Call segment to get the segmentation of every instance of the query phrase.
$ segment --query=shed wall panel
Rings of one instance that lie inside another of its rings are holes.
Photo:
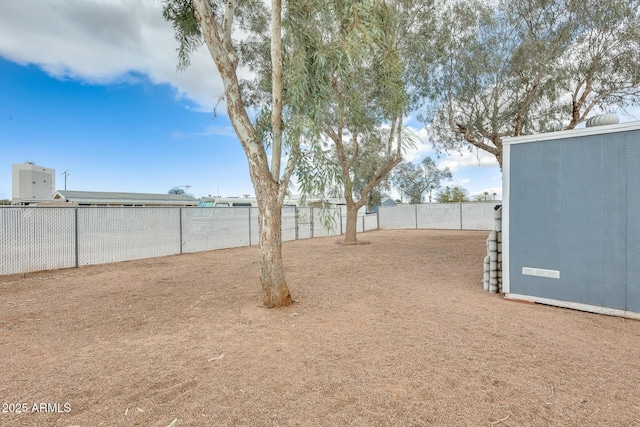
[[[604,250],[604,206],[603,202],[604,192],[603,148],[602,144],[595,144],[591,141],[583,140],[569,142],[573,144],[582,143],[583,149],[583,173],[582,198],[583,214],[582,229],[583,247],[582,268],[583,274],[581,286],[576,282],[576,292],[582,291],[581,294],[575,296],[573,300],[577,302],[602,306],[602,295],[600,290],[603,282],[604,274],[603,262]]]
[[[632,311],[640,312],[640,130],[635,129],[616,133],[594,134],[510,145],[509,206],[509,247],[510,293]],[[523,274],[523,267],[560,271],[558,279]]]
[[[606,138],[600,135],[598,138],[604,149],[603,164],[604,177],[603,212],[603,279],[602,306],[624,309],[626,305],[626,255],[627,225],[626,168],[626,136],[623,132],[618,138]]]
[[[635,140],[632,139],[627,145],[627,166],[626,170],[627,198],[627,244],[626,299],[627,303],[626,308],[629,311],[640,312],[640,136],[637,134]]]
[[[582,144],[568,144],[561,144],[560,149],[563,162],[561,166],[559,187],[562,195],[561,208],[560,229],[562,245],[559,255],[561,269],[561,279],[565,288],[563,300],[570,301],[576,297],[572,294],[570,281],[565,279],[572,278],[574,282],[582,283],[584,275],[582,261],[584,244],[583,237],[583,217],[584,211],[582,202],[584,189],[583,176],[584,171],[582,162],[583,150]],[[571,161],[575,158],[579,161]],[[571,165],[568,167],[564,164]]]

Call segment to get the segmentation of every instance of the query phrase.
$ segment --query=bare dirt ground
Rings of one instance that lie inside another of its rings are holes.
[[[353,246],[336,245],[337,237],[287,242],[284,247],[288,281],[296,304],[283,309],[262,309],[257,248],[251,247],[0,278],[0,396],[3,404],[0,425],[7,426],[419,426],[640,426],[640,322],[538,305],[520,304],[483,292],[480,284],[487,232],[413,231],[373,231],[359,236],[372,244]],[[17,404],[24,404],[28,413],[15,413]]]

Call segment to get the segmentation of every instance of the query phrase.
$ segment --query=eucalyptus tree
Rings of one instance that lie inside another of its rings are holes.
[[[281,170],[282,146],[287,140],[282,138],[283,84],[282,32],[282,0],[273,0],[270,12],[261,0],[166,0],[163,9],[163,17],[172,24],[176,37],[180,44],[178,50],[179,67],[189,66],[189,55],[204,43],[208,49],[224,85],[224,99],[229,117],[246,155],[259,209],[259,219],[261,280],[264,296],[264,304],[269,307],[290,305],[292,301],[285,278],[282,259],[281,216],[283,202],[299,153],[299,141],[294,137],[289,140],[287,165]],[[238,69],[241,64],[240,42],[234,39],[234,30],[244,34],[250,39],[266,43],[270,53],[268,66],[271,72],[269,81],[270,97],[245,91],[238,76]],[[253,122],[246,108],[257,104],[260,99],[268,106],[269,132],[265,131],[264,114],[258,115],[258,119]],[[271,160],[267,149],[271,148]]]
[[[300,55],[303,59],[295,62],[300,65],[300,74],[309,75],[314,89],[297,98],[311,108],[297,107],[292,102],[292,110],[305,111],[317,126],[318,138],[325,139],[327,150],[313,159],[324,157],[326,163],[337,169],[335,175],[344,191],[347,209],[345,243],[356,243],[357,212],[367,201],[368,197],[402,159],[403,149],[410,139],[402,125],[403,115],[406,111],[408,98],[403,77],[404,68],[398,47],[398,14],[387,2],[379,0],[357,2],[330,2],[320,9],[307,8],[304,1],[289,9],[290,16],[299,20],[296,30],[296,37],[306,40],[307,49],[294,51],[291,55]],[[307,19],[310,13],[315,19]],[[318,82],[324,83],[318,88]]]
[[[382,179],[380,182],[367,192],[365,190],[374,177],[376,173],[384,164],[386,160],[384,139],[376,138],[376,139],[367,141],[365,145],[360,146],[357,158],[353,165],[352,170],[353,194],[358,196],[360,200],[364,197],[368,212],[372,210],[373,205],[379,205],[382,200],[383,194],[390,191],[390,183],[388,177]]]
[[[640,0],[545,0],[443,1],[439,9],[437,34],[421,41],[425,54],[417,51],[416,60],[421,61],[421,55],[428,55],[426,63],[435,65],[413,75],[412,82],[428,105],[421,116],[439,147],[444,150],[481,149],[493,154],[501,166],[502,162],[502,141],[504,137],[574,128],[595,112],[640,105]]]
[[[440,189],[443,181],[452,179],[452,174],[449,168],[439,169],[433,159],[427,156],[418,164],[411,162],[403,162],[397,166],[393,173],[392,181],[396,189],[410,197],[410,203],[415,204],[421,203],[424,199],[424,194],[428,192],[430,203],[432,191]]]

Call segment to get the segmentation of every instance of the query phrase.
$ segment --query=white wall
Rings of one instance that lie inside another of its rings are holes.
[[[12,202],[23,201],[37,201],[50,200],[55,192],[55,169],[40,166],[30,163],[12,164]]]

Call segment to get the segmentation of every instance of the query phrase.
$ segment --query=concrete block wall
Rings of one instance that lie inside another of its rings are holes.
[[[494,211],[494,229],[490,232],[486,242],[487,254],[484,259],[483,290],[493,293],[502,293],[502,208],[500,204]]]

